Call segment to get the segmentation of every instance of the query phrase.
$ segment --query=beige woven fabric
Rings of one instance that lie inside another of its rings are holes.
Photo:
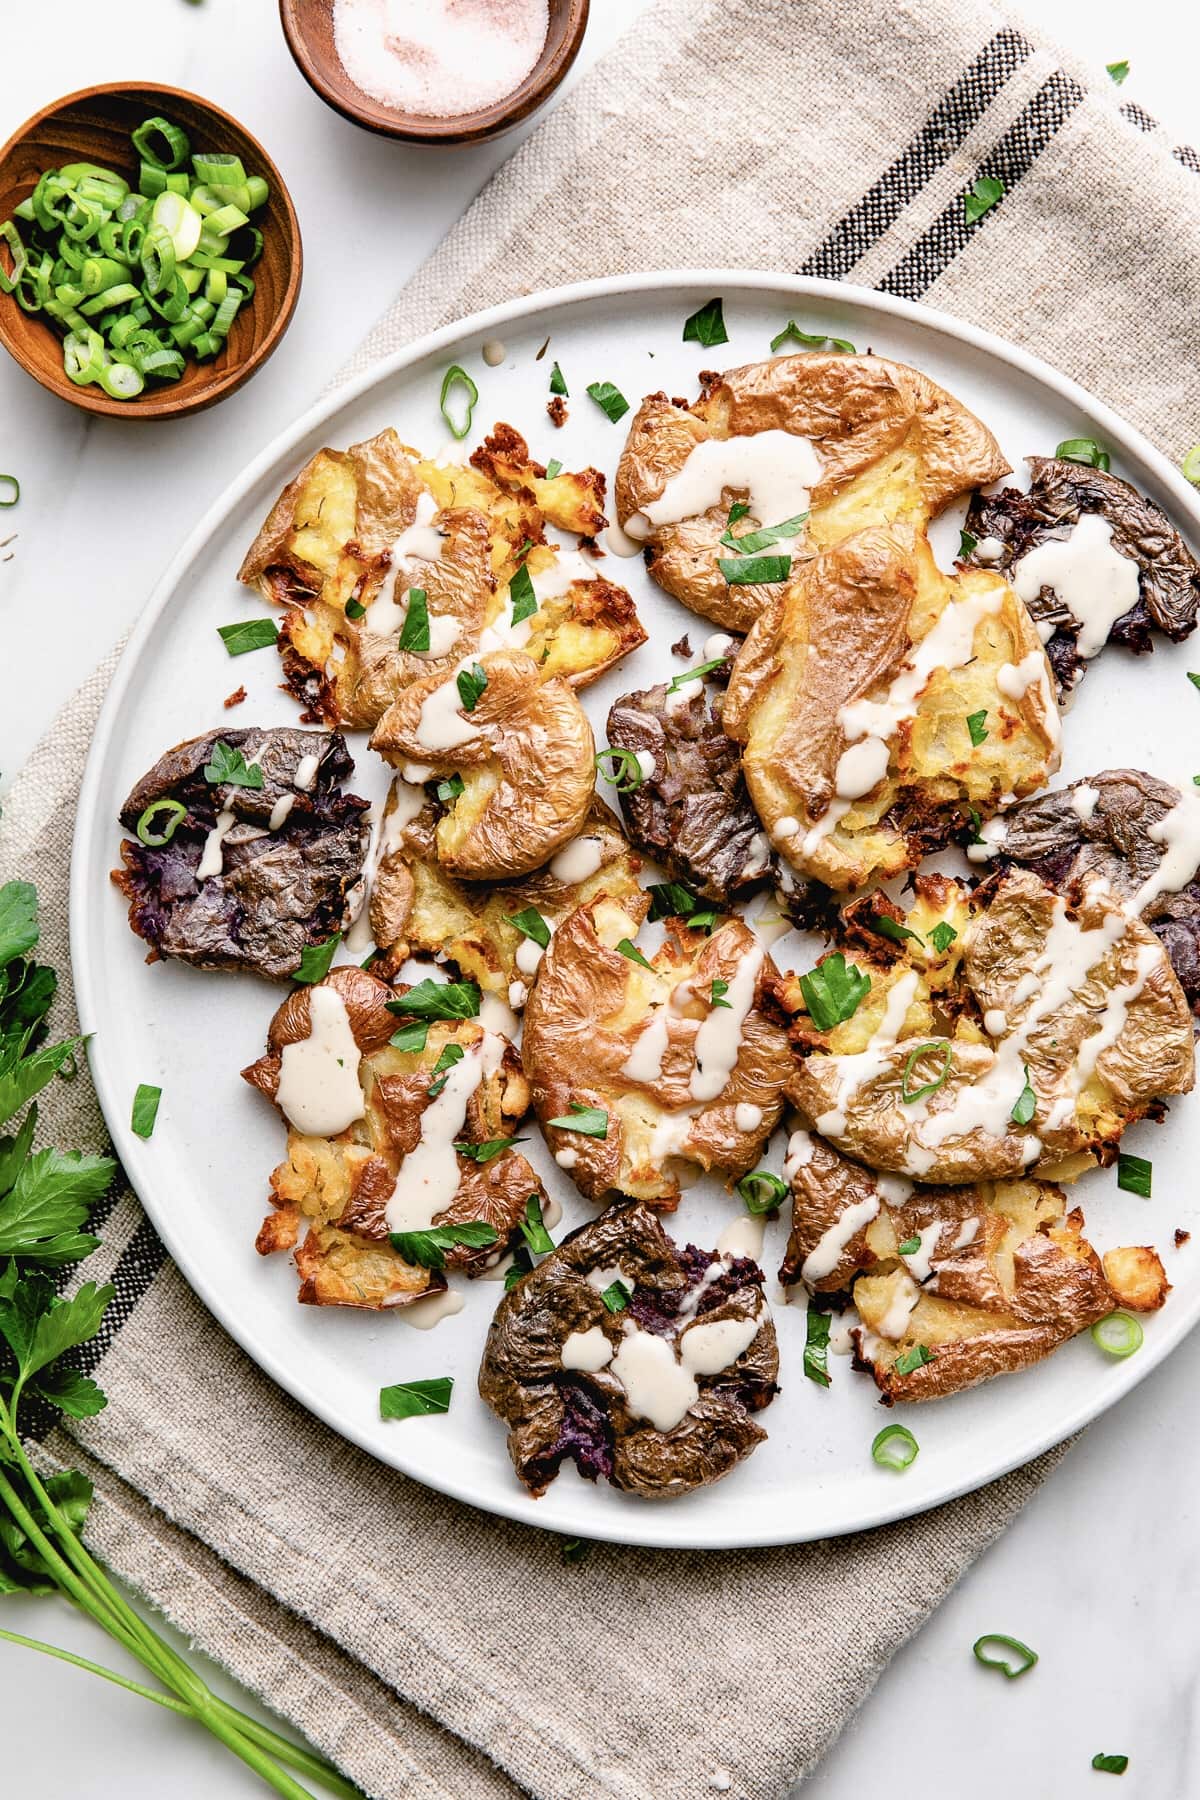
[[[894,1651],[1040,1483],[1054,1455],[929,1515],[879,1532],[792,1550],[717,1555],[596,1548],[584,1564],[563,1567],[558,1540],[451,1503],[378,1466],[307,1417],[246,1360],[183,1285],[130,1194],[117,1197],[87,1273],[116,1281],[115,1330],[97,1371],[111,1406],[78,1432],[103,1499],[92,1532],[101,1552],[197,1640],[340,1762],[371,1796],[675,1799],[724,1790],[741,1800],[777,1800],[824,1752]],[[511,294],[595,274],[651,267],[738,264],[845,277],[938,303],[1029,345],[1109,399],[1175,456],[1200,433],[1191,287],[1200,258],[1200,164],[1109,89],[1087,94],[1083,76],[970,0],[661,0],[635,33],[547,119],[493,181],[346,368],[353,374],[428,327]],[[0,821],[0,874],[36,878],[43,901],[44,953],[65,971],[68,835],[81,771],[111,661],[81,691],[32,759]],[[43,1110],[48,1139],[98,1149],[104,1130],[86,1081],[54,1088]],[[1009,191],[979,227],[963,228],[961,194],[978,173],[1000,173]],[[81,1448],[60,1432],[47,1449],[65,1460]]]

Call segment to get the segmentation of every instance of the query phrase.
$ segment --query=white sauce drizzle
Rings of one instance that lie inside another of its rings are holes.
[[[718,1238],[716,1248],[720,1256],[732,1258],[746,1257],[757,1260],[762,1253],[766,1221],[764,1216],[745,1213],[732,1220],[724,1229]]]
[[[655,774],[657,765],[655,756],[652,752],[645,750],[635,751],[635,757],[644,782],[650,780]]]
[[[360,1056],[343,999],[336,988],[317,984],[309,989],[310,1036],[283,1046],[276,1101],[292,1125],[307,1136],[334,1137],[364,1115],[365,1103],[359,1078]]]
[[[909,1317],[920,1299],[920,1287],[905,1271],[901,1278],[896,1279],[894,1295],[883,1318],[877,1322],[874,1329],[880,1335],[892,1341],[900,1340],[906,1331]]]
[[[601,1327],[596,1325],[582,1332],[572,1332],[565,1338],[561,1352],[561,1366],[566,1369],[595,1373],[607,1367],[613,1360],[613,1348]]]
[[[751,512],[766,527],[774,526],[808,509],[810,489],[821,479],[821,460],[811,440],[782,430],[772,429],[725,439],[707,438],[696,443],[679,471],[669,479],[658,499],[645,503],[641,512],[651,527],[691,518],[719,504],[726,489],[748,493]],[[630,536],[637,537],[636,514],[625,525]],[[785,553],[784,545],[771,547]]]
[[[783,1172],[785,1179],[792,1182],[798,1170],[811,1164],[815,1150],[814,1142],[808,1130],[801,1128],[793,1132],[789,1138]]]
[[[747,1349],[759,1330],[761,1317],[732,1316],[689,1326],[675,1346],[670,1339],[644,1331],[630,1322],[625,1323],[621,1343],[609,1366],[624,1387],[631,1412],[649,1421],[658,1431],[669,1431],[679,1424],[700,1395],[696,1375],[715,1375],[730,1366]]]
[[[883,1018],[862,1052],[829,1059],[837,1064],[838,1091],[836,1104],[816,1119],[816,1129],[822,1136],[839,1137],[846,1131],[848,1109],[861,1088],[882,1073],[889,1061],[889,1054],[895,1045],[916,992],[919,976],[917,970],[907,970],[889,990]]]
[[[306,754],[299,759],[293,777],[293,787],[304,792],[311,791],[315,784],[320,764],[320,754]]]
[[[974,553],[976,561],[988,565],[993,565],[999,562],[1003,557],[1006,547],[1003,541],[995,536],[987,536],[977,541]]]
[[[296,795],[293,791],[289,791],[281,794],[274,804],[268,822],[268,829],[272,832],[278,831],[287,819],[295,803]]]
[[[406,1305],[398,1305],[398,1317],[406,1324],[413,1328],[424,1331],[433,1329],[446,1318],[458,1315],[464,1310],[465,1298],[459,1290],[448,1287],[443,1290],[428,1295]]]
[[[530,575],[535,598],[540,602],[562,596],[576,584],[595,582],[599,573],[596,563],[578,551],[560,549],[549,567]]]
[[[762,1123],[763,1117],[763,1109],[756,1105],[744,1102],[738,1104],[735,1109],[735,1125],[737,1130],[742,1133],[750,1133],[758,1130]]]
[[[754,1004],[758,977],[765,953],[761,945],[755,944],[743,953],[725,994],[726,1006],[712,1009],[702,1023],[696,1036],[694,1050],[696,1062],[689,1084],[692,1097],[700,1101],[711,1101],[722,1093],[730,1078],[740,1053],[745,1021]]]
[[[214,826],[207,834],[200,861],[196,870],[196,880],[203,881],[220,874],[223,868],[223,842],[237,821],[233,810],[224,809],[218,812]]]
[[[688,707],[692,701],[703,693],[703,679],[698,677],[681,682],[678,686],[669,689],[664,705],[664,711],[667,716],[673,716]]]
[[[508,986],[508,1002],[511,1007],[516,1010],[523,1008],[528,998],[529,990],[527,984],[522,981],[514,979]]]
[[[477,658],[469,656],[460,662],[444,682],[427,695],[422,705],[416,735],[422,746],[429,750],[438,751],[456,748],[480,736],[479,727],[461,711],[462,703],[457,684],[458,675],[472,666]]]
[[[390,546],[391,565],[377,594],[367,609],[362,624],[373,634],[386,637],[398,634],[402,628],[408,613],[407,594],[404,603],[397,602],[396,592],[400,576],[407,576],[413,562],[436,562],[442,553],[443,537],[431,524],[440,509],[432,495],[424,490],[417,497],[414,520]],[[461,626],[454,620],[456,637]],[[431,617],[431,636],[434,623]],[[410,585],[406,578],[404,588]]]
[[[932,1273],[932,1257],[937,1248],[942,1232],[941,1220],[918,1229],[919,1249],[910,1253],[900,1252],[909,1273],[915,1281],[922,1284],[926,1282]]]
[[[847,1246],[856,1235],[877,1217],[880,1207],[880,1195],[877,1191],[847,1207],[822,1236],[802,1265],[801,1280],[811,1288],[829,1276],[837,1266]]]
[[[515,964],[522,974],[535,975],[544,954],[543,947],[531,938],[522,938],[515,954]]]
[[[705,640],[702,651],[702,660],[707,662],[724,658],[734,642],[733,637],[725,633],[719,632],[711,635]]]
[[[578,1158],[578,1153],[576,1149],[566,1146],[555,1153],[555,1160],[558,1166],[566,1170],[570,1170],[576,1166]]]
[[[594,836],[582,836],[572,841],[552,859],[549,865],[549,872],[556,879],[566,884],[572,885],[586,880],[598,871],[604,861],[604,844],[602,839]]]
[[[1164,846],[1164,853],[1155,871],[1141,886],[1130,902],[1132,908],[1139,912],[1163,892],[1177,892],[1186,886],[1200,865],[1200,793],[1193,788],[1182,792],[1179,803],[1149,828],[1147,835],[1155,842]]]
[[[644,543],[614,522],[609,526],[605,535],[605,542],[609,550],[617,556],[627,558],[641,555]],[[636,514],[628,522],[631,526],[635,519],[641,519],[642,515]],[[644,539],[647,531],[641,531],[640,538]]]
[[[1081,782],[1071,793],[1070,804],[1072,809],[1081,822],[1088,823],[1092,820],[1100,797],[1099,790]]]
[[[400,1175],[385,1210],[389,1231],[428,1230],[435,1216],[450,1206],[459,1189],[460,1169],[453,1142],[462,1136],[469,1102],[484,1078],[498,1067],[505,1047],[500,1039],[486,1034],[482,1042],[466,1049],[463,1058],[448,1071],[443,1089],[421,1112],[419,1142],[403,1159]]]
[[[1085,659],[1093,657],[1104,647],[1113,624],[1136,604],[1139,596],[1139,570],[1135,563],[1112,546],[1112,526],[1098,513],[1084,513],[1065,538],[1048,540],[1033,548],[1015,564],[1011,572],[1013,587],[1026,605],[1036,600],[1043,588],[1050,588],[1080,626],[1077,642],[1078,653]]]
[[[500,340],[490,339],[484,342],[481,348],[481,355],[485,364],[490,367],[497,367],[504,362],[506,351],[505,345]]]

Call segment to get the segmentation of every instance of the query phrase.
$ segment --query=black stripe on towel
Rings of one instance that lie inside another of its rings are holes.
[[[975,175],[999,177],[1007,193],[1012,192],[1084,97],[1082,88],[1062,71],[1055,71],[981,163]],[[975,231],[983,228],[992,213],[970,225],[966,220],[964,201],[970,186],[964,188],[877,286],[882,291],[910,299],[919,299],[944,271]]]
[[[829,236],[797,272],[826,279],[843,278],[886,231],[974,129],[1016,69],[1032,52],[1032,48],[1016,31],[1001,29],[928,116],[921,130],[881,178],[838,223]]]

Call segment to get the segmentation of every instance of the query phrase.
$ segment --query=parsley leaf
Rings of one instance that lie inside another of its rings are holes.
[[[820,1386],[830,1387],[827,1359],[831,1322],[831,1317],[829,1313],[816,1310],[810,1303],[806,1320],[806,1340],[803,1355],[803,1369],[805,1376]]]
[[[229,655],[234,657],[269,646],[277,642],[279,635],[278,626],[269,618],[261,617],[217,627],[219,634]]]
[[[898,1356],[893,1366],[896,1374],[905,1375],[935,1360],[935,1353],[923,1344],[918,1344]]]
[[[391,1045],[404,1053],[417,1054],[423,1052],[427,1043],[429,1028],[429,1020],[415,1020],[410,1024],[404,1026],[389,1039]]]
[[[456,678],[456,683],[462,707],[467,712],[473,712],[488,684],[486,673],[480,663],[474,663],[470,669],[460,670]]]
[[[897,921],[887,914],[877,914],[871,919],[872,927],[878,934],[898,943],[902,943],[906,940],[912,940],[922,944],[923,941],[919,934],[901,922]]]
[[[617,423],[629,410],[629,403],[621,392],[611,382],[591,383],[586,390],[588,394],[613,423]]]
[[[569,390],[557,360],[552,367],[549,384],[549,391],[556,396],[569,397]]]
[[[455,1141],[453,1148],[461,1155],[481,1165],[485,1164],[512,1147],[525,1141],[522,1137],[490,1139],[480,1143],[472,1143],[465,1141]]]
[[[610,1312],[617,1313],[627,1308],[630,1297],[629,1291],[622,1280],[617,1279],[602,1291],[601,1298],[605,1306]]]
[[[442,983],[427,978],[393,1000],[386,1002],[387,1009],[399,1015],[428,1019],[476,1018],[480,1010],[481,998],[479,986],[472,982],[458,982]]]
[[[408,603],[403,625],[398,640],[398,650],[419,653],[429,652],[431,643],[429,617],[426,590],[411,587],[408,594]]]
[[[965,220],[969,224],[974,224],[993,208],[1005,194],[1004,184],[999,178],[991,176],[980,176],[974,182],[970,190],[964,197]]]
[[[943,954],[956,939],[958,934],[955,928],[945,921],[939,921],[932,929],[929,934],[929,940],[935,950],[939,955]]]
[[[114,1292],[113,1286],[100,1287],[94,1282],[85,1282],[69,1300],[60,1297],[46,1277],[32,1274],[18,1282],[12,1294],[0,1300],[0,1332],[16,1358],[20,1375],[23,1380],[56,1361],[59,1356],[94,1337]]]
[[[685,321],[682,334],[683,341],[694,341],[707,348],[727,343],[729,340],[723,317],[723,300],[719,297],[715,297],[695,312]]]
[[[688,917],[700,910],[700,901],[682,884],[673,882],[652,885],[647,889],[651,897],[650,921],[657,921],[672,917]]]
[[[741,557],[734,559],[718,559],[718,567],[728,585],[765,584],[774,584],[785,580],[790,573],[792,560],[790,556],[775,555]]]
[[[1152,1164],[1150,1160],[1126,1153],[1118,1153],[1118,1189],[1130,1192],[1147,1199],[1151,1198],[1152,1182]]]
[[[446,1413],[449,1409],[454,1382],[452,1377],[440,1377],[396,1384],[381,1389],[379,1399],[381,1418],[387,1420]]]
[[[549,945],[551,936],[549,925],[537,909],[532,906],[515,915],[503,915],[506,921],[512,925],[527,938],[534,942],[544,949]]]
[[[569,1115],[556,1117],[546,1121],[550,1126],[601,1139],[607,1139],[609,1116],[606,1110],[571,1102]]]
[[[1106,71],[1116,85],[1122,85],[1130,73],[1130,63],[1126,58],[1105,65]]]
[[[30,883],[13,881],[5,884],[0,890],[0,967],[5,967],[14,960],[25,955],[36,946],[38,940],[37,907],[36,891]]]
[[[261,767],[255,762],[247,764],[241,751],[233,748],[222,740],[216,740],[212,753],[212,760],[203,767],[204,778],[211,784],[237,786],[260,791],[264,786],[264,776]]]
[[[427,1092],[429,1099],[435,1099],[444,1089],[450,1070],[457,1064],[463,1060],[465,1052],[461,1046],[455,1043],[449,1043],[442,1049],[431,1072],[431,1080]]]
[[[855,354],[855,346],[847,340],[830,336],[824,333],[813,334],[802,332],[792,319],[770,342],[770,350],[775,353],[789,340],[797,342],[805,349],[819,349],[829,342],[835,350],[845,353]]]
[[[1036,1113],[1037,1097],[1030,1081],[1028,1069],[1024,1068],[1024,1086],[1011,1111],[1010,1117],[1015,1124],[1022,1126],[1028,1125]]]
[[[352,597],[346,601],[344,610],[347,618],[355,623],[366,617],[367,608],[356,598]]]
[[[300,963],[290,977],[296,982],[310,984],[321,981],[328,973],[341,939],[341,933],[335,933],[332,937],[319,943],[303,947]]]
[[[728,991],[729,983],[721,979],[713,979],[711,986],[710,1004],[714,1010],[720,1008],[731,1009],[731,1004],[724,997]]]
[[[553,1251],[554,1244],[545,1226],[539,1196],[535,1193],[528,1197],[524,1221],[520,1221],[520,1229],[525,1242],[531,1254],[544,1255]]]
[[[533,1263],[526,1245],[522,1241],[513,1252],[513,1260],[504,1277],[504,1289],[506,1293],[512,1290],[524,1275],[531,1271]]]
[[[919,1234],[915,1234],[898,1245],[898,1255],[905,1256],[916,1254],[921,1248],[921,1238]]]
[[[523,562],[515,572],[509,584],[509,593],[511,604],[511,623],[516,624],[534,615],[538,610],[538,602],[535,594],[531,576]]]
[[[978,540],[975,536],[963,528],[960,535],[959,557],[964,559],[972,555],[977,548]]]
[[[741,536],[735,536],[728,527],[719,541],[733,548],[741,554],[748,554],[762,551],[783,540],[795,537],[809,518],[809,512],[805,511],[775,526],[758,529]]]
[[[622,938],[616,946],[617,951],[630,960],[653,973],[652,966],[645,957],[628,938]]]
[[[986,709],[982,709],[966,717],[966,723],[972,746],[979,747],[987,740],[989,733],[986,725],[987,713]]]
[[[847,964],[841,951],[828,956],[811,971],[799,977],[800,987],[807,1009],[815,1027],[821,1031],[828,1031],[838,1024],[851,1018],[871,988],[871,978],[853,964]]]
[[[148,1139],[153,1135],[162,1091],[160,1087],[139,1083],[133,1100],[131,1116],[131,1129],[141,1138]]]
[[[1129,1759],[1127,1755],[1121,1754],[1113,1754],[1097,1753],[1092,1760],[1091,1766],[1095,1771],[1113,1773],[1119,1775],[1124,1773],[1128,1767]]]
[[[455,1225],[436,1226],[423,1230],[389,1233],[391,1245],[407,1263],[439,1271],[445,1267],[445,1252],[459,1246],[474,1248],[491,1246],[499,1240],[497,1230],[485,1221],[473,1221]]]

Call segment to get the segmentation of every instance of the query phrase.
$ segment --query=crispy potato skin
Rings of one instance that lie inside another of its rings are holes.
[[[761,993],[778,972],[763,955],[734,1066],[726,1085],[714,1100],[698,1105],[691,1096],[697,1030],[709,1015],[712,980],[733,982],[745,956],[760,953],[756,939],[740,919],[732,919],[707,938],[670,920],[664,945],[646,971],[615,948],[619,940],[634,939],[650,903],[641,893],[621,904],[604,895],[580,907],[558,927],[542,960],[525,1012],[523,1055],[539,1119],[552,1152],[569,1157],[568,1171],[586,1197],[599,1201],[616,1191],[670,1209],[680,1197],[676,1158],[736,1179],[751,1168],[782,1112],[782,1086],[791,1068],[785,1035],[761,1007]],[[626,1066],[651,1018],[656,1001],[666,1022],[658,1074],[631,1073]],[[607,1135],[603,1140],[549,1125],[549,1119],[569,1116],[571,1104],[598,1107],[608,1113]],[[757,1110],[757,1122],[746,1130],[737,1125],[737,1107],[744,1104]]]
[[[546,519],[554,526],[594,539],[607,525],[604,509],[606,483],[602,472],[590,467],[577,473],[562,472],[548,480],[545,466],[532,457],[525,440],[511,425],[498,424],[470,458],[471,465],[505,492],[529,492]]]
[[[449,751],[432,750],[419,734],[423,705],[444,682],[434,676],[408,687],[390,707],[370,742],[390,762],[418,761],[442,775],[461,774],[465,790],[438,824],[436,835],[439,863],[450,875],[467,880],[502,880],[537,870],[578,833],[590,809],[595,790],[593,733],[573,689],[561,679],[542,681],[533,659],[521,651],[496,651],[478,659],[488,682],[469,718],[478,735]]]
[[[956,580],[938,570],[926,539],[900,527],[865,530],[806,563],[794,581],[767,604],[737,657],[724,704],[723,727],[744,746],[743,770],[755,807],[781,853],[803,874],[842,892],[918,865],[923,855],[966,827],[970,812],[990,817],[1004,795],[1023,797],[1043,786],[1059,761],[1059,725],[1048,664],[1026,610],[1005,582],[980,570]],[[841,710],[855,702],[883,702],[919,644],[960,606],[974,622],[971,659],[958,668],[934,667],[917,696],[915,712],[888,739],[887,772],[864,794],[844,803],[838,796],[838,761],[852,743],[841,722]],[[1045,667],[1015,698],[999,687],[1000,671],[1029,657]],[[982,709],[987,714],[985,741],[974,745],[965,720]]]
[[[660,496],[698,441],[781,429],[813,441],[822,461],[822,477],[813,491],[805,554],[831,545],[864,526],[905,519],[919,529],[954,496],[1004,475],[1009,469],[992,435],[960,403],[915,369],[874,357],[805,353],[703,377],[703,392],[690,409],[678,406],[661,393],[648,396],[634,418],[616,477],[615,498],[620,525]],[[647,558],[652,577],[685,605],[731,630],[746,632],[775,592],[772,587],[727,585],[715,563],[732,502],[750,498],[745,490],[729,488],[718,506],[694,518],[656,527],[649,535]],[[781,522],[748,516],[734,528],[737,536]]]
[[[602,858],[596,872],[577,884],[561,881],[547,865],[521,879],[500,883],[469,884],[453,879],[437,860],[437,809],[429,804],[400,834],[396,847],[381,859],[371,892],[370,915],[373,939],[383,954],[373,967],[381,974],[395,973],[413,952],[441,952],[486,991],[508,999],[515,981],[527,988],[532,978],[515,960],[525,937],[510,921],[532,906],[552,923],[603,891],[621,902],[639,894],[640,859],[632,852],[615,816],[598,796],[594,797],[580,835],[598,840]]]
[[[353,966],[334,968],[322,983],[340,994],[361,1058],[364,1116],[334,1138],[306,1135],[288,1123],[287,1155],[270,1176],[272,1211],[261,1226],[256,1245],[262,1255],[294,1247],[301,1304],[342,1305],[377,1311],[403,1305],[446,1287],[444,1275],[407,1263],[390,1244],[386,1209],[408,1154],[420,1140],[432,1070],[442,1050],[453,1043],[469,1053],[485,1036],[476,1020],[432,1021],[423,1052],[399,1052],[389,1041],[399,1022],[386,1003],[404,993]],[[547,1198],[535,1172],[519,1153],[508,1149],[484,1164],[459,1157],[459,1186],[451,1204],[434,1218],[438,1225],[483,1221],[496,1228],[497,1245],[478,1248],[458,1246],[446,1251],[446,1266],[476,1276],[516,1235],[529,1197]],[[484,1075],[468,1102],[462,1140],[473,1143],[512,1136],[529,1106],[530,1093],[517,1050],[506,1041],[498,1067]],[[272,1100],[277,1098],[283,1048],[306,1038],[311,1031],[310,986],[291,993],[271,1020],[266,1053],[242,1073],[245,1079]]]
[[[1171,1287],[1157,1252],[1149,1246],[1127,1246],[1105,1252],[1102,1259],[1105,1276],[1118,1304],[1133,1310],[1146,1312],[1157,1310],[1164,1304]]]
[[[797,981],[776,982],[771,997],[793,1019],[792,1040],[798,1055],[788,1093],[803,1114],[842,1150],[867,1166],[941,1185],[1018,1176],[1033,1166],[1052,1167],[1087,1150],[1109,1162],[1125,1128],[1165,1096],[1190,1091],[1195,1077],[1191,1012],[1163,947],[1141,920],[1129,916],[1105,884],[1092,881],[1063,899],[1031,873],[1010,870],[970,894],[941,878],[949,918],[970,919],[948,952],[932,969],[924,948],[906,943],[867,962],[872,993],[850,1020],[823,1034],[808,1019]],[[977,1123],[938,1139],[923,1131],[923,1122],[953,1109],[976,1083],[988,1081],[997,1065],[999,1046],[1040,1002],[1021,983],[1053,949],[1053,930],[1095,933],[1095,961],[1076,989],[1032,1025],[1021,1056],[1037,1105],[1026,1126],[1008,1120],[1002,1136]],[[903,977],[912,983],[910,1004],[898,1026],[898,1042],[872,1047],[862,1083],[854,1087],[854,1068],[837,1060],[866,1051],[882,1017],[887,995]],[[1077,1092],[1071,1080],[1081,1048],[1100,1027],[1098,1021],[1117,989],[1124,993],[1117,1037],[1102,1047]],[[926,1082],[941,1072],[947,1042],[952,1050],[945,1079],[919,1116],[900,1099],[905,1067],[916,1046],[928,1044],[929,1055],[913,1064],[913,1079]],[[994,1039],[981,1024],[991,1012],[1003,1015],[1004,1031]],[[912,924],[926,939],[934,914],[927,908]],[[1103,934],[1117,925],[1124,928],[1103,948]],[[1028,1152],[1035,1137],[1041,1148],[1032,1164]],[[1064,1112],[1058,1103],[1073,1093],[1074,1106]]]

